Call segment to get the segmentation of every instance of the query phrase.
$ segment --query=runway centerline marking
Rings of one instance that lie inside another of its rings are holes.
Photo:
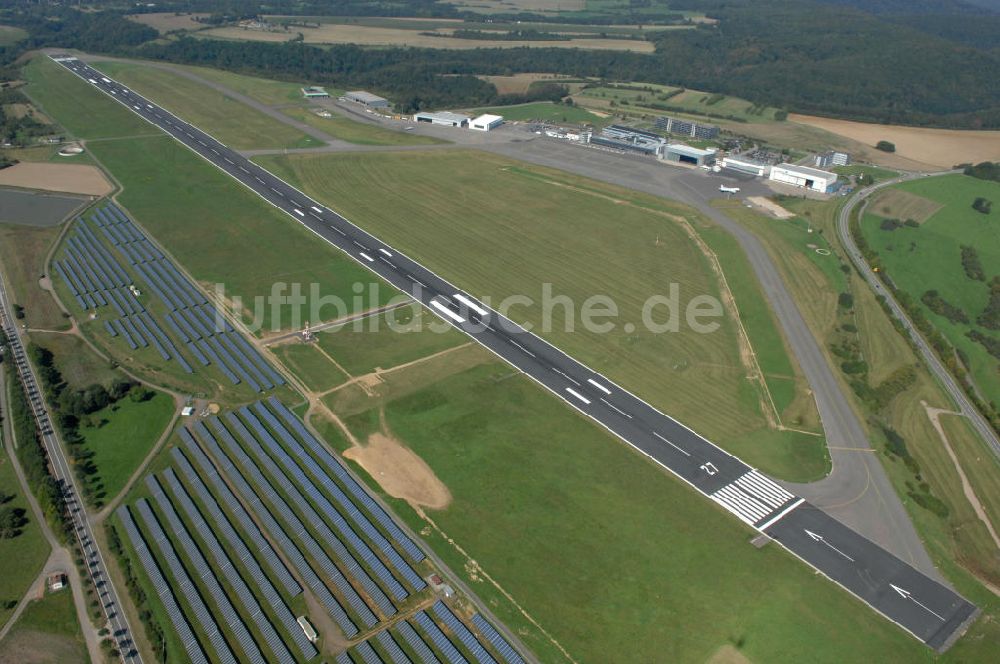
[[[666,443],[680,452],[686,456],[690,457],[691,456],[689,452],[678,446],[657,432],[652,430],[652,435],[653,435],[662,441]]]
[[[628,419],[632,419],[633,416],[625,412],[618,408],[602,397],[600,400],[604,403],[609,407]]]

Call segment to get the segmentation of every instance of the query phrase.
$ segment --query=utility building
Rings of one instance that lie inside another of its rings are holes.
[[[345,93],[345,98],[350,101],[362,104],[372,108],[387,108],[390,104],[386,99],[365,91],[352,91]]]
[[[444,126],[458,127],[465,128],[469,126],[470,118],[466,115],[445,111],[438,112],[422,112],[414,114],[414,121]]]
[[[322,87],[314,86],[302,87],[301,91],[304,97],[309,98],[327,98],[331,95]]]
[[[503,124],[503,117],[501,116],[489,114],[483,114],[471,121],[470,128],[479,131],[489,131]]]
[[[747,159],[740,159],[732,157],[724,157],[720,163],[721,167],[742,173],[753,175],[759,177],[765,177],[768,173],[771,166]]]
[[[662,153],[662,157],[665,161],[669,161],[700,166],[710,166],[714,164],[716,156],[716,150],[712,149],[701,149],[678,143],[679,144],[668,144],[664,149]]]
[[[803,166],[799,166],[785,163],[771,167],[770,180],[823,193],[830,193],[837,188],[838,174]]]

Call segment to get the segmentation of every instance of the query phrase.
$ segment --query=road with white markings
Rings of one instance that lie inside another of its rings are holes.
[[[945,648],[977,612],[974,606],[952,591],[843,525],[688,428],[488,307],[447,281],[206,134],[74,57],[54,57],[57,62],[168,134],[243,185],[521,371],[586,416],[644,454],[756,530],[763,533],[932,648]]]

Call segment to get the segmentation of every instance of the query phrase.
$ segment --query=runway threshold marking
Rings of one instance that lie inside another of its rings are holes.
[[[794,503],[765,523],[758,527],[758,530],[762,532],[779,521],[806,501],[802,498],[798,498]]]
[[[690,457],[691,456],[689,452],[678,446],[657,432],[655,431],[650,432],[656,437],[662,441],[666,443],[680,452],[686,456]]]
[[[314,205],[315,206],[311,206],[311,209],[317,213],[322,213],[322,209]]]
[[[480,316],[487,316],[489,312],[485,309],[469,298],[459,293],[454,293],[454,298],[476,313]]]
[[[298,216],[303,217],[305,216],[303,212],[300,210],[296,208],[293,210],[295,214],[300,215]]]
[[[384,255],[389,258],[392,258],[393,254],[384,248],[379,248],[378,251]]]
[[[369,262],[374,262],[374,259],[369,255],[362,251],[363,252],[359,252],[359,255]]]

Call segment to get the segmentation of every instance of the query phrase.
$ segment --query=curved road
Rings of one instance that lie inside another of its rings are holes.
[[[855,207],[873,193],[884,187],[923,177],[933,177],[960,173],[959,169],[922,175],[909,174],[869,186],[856,192],[843,207],[838,218],[837,227],[839,237],[853,264],[877,295],[884,297],[893,314],[902,324],[913,341],[932,373],[958,406],[962,415],[968,419],[981,438],[985,441],[995,455],[1000,456],[1000,438],[987,420],[971,401],[965,392],[922,335],[889,289],[885,287],[868,263],[854,241],[850,229],[850,218]]]

